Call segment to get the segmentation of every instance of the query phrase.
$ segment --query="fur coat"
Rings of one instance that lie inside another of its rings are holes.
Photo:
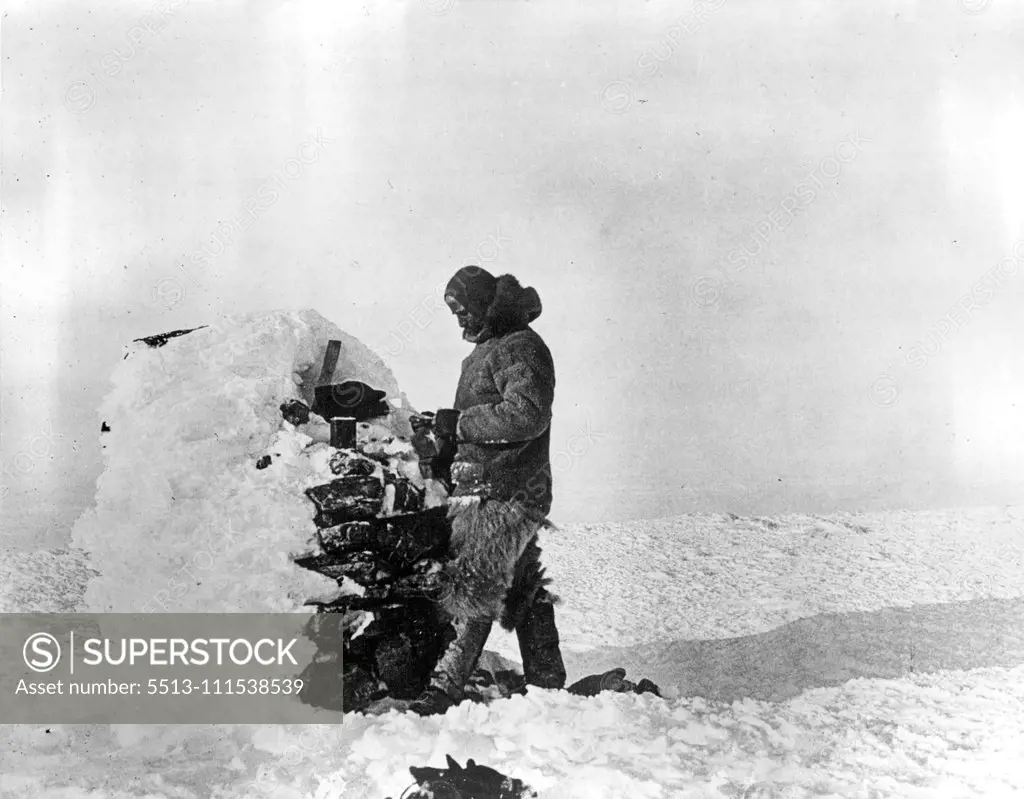
[[[521,503],[543,517],[551,507],[550,426],[555,383],[553,359],[542,338],[528,326],[541,314],[541,302],[534,288],[523,288],[513,275],[498,277],[495,295],[484,316],[484,328],[472,352],[464,361],[453,407],[461,412],[457,428],[457,452],[452,468],[456,496],[474,496]]]

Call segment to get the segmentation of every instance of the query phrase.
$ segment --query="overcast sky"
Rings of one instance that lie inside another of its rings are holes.
[[[34,543],[60,541],[90,498],[100,468],[96,408],[126,340],[259,308],[314,308],[387,357],[412,402],[425,409],[450,404],[465,347],[450,317],[413,311],[463,263],[476,262],[538,288],[546,309],[535,325],[557,357],[555,522],[650,517],[695,510],[765,513],[1003,502],[1024,495],[1021,348],[1024,285],[1024,8],[1009,0],[866,2],[708,0],[704,3],[435,0],[346,4],[166,0],[151,4],[14,2],[3,21],[2,431],[5,535]]]

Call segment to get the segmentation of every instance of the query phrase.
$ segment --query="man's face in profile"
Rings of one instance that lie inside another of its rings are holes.
[[[474,314],[457,300],[454,296],[449,294],[445,296],[445,301],[455,317],[463,334],[463,338],[469,340],[483,329],[483,320]]]

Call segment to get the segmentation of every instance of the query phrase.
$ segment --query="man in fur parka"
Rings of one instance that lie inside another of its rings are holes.
[[[554,598],[548,591],[537,542],[538,530],[550,526],[546,517],[551,507],[552,487],[549,447],[555,377],[552,357],[542,338],[529,326],[541,313],[541,301],[535,289],[522,287],[513,275],[495,277],[481,267],[464,267],[446,284],[445,301],[461,326],[463,338],[476,346],[463,363],[453,408],[459,413],[446,415],[443,430],[440,413],[431,433],[453,443],[454,459],[449,469],[453,490],[450,502],[451,550],[440,603],[452,618],[457,635],[435,668],[428,688],[410,707],[421,714],[442,712],[463,699],[463,688],[473,671],[495,620],[518,636],[526,684],[554,689],[563,688],[566,678],[554,616]],[[421,436],[428,421],[420,420],[416,433]]]

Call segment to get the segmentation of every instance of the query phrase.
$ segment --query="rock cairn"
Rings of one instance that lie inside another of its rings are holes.
[[[329,604],[315,603],[318,611],[308,631],[319,652],[304,672],[304,702],[344,712],[361,711],[380,698],[413,699],[426,687],[430,673],[455,633],[437,602],[443,594],[441,570],[449,536],[445,507],[425,508],[425,491],[390,467],[387,455],[358,447],[338,450],[331,456],[330,469],[336,478],[305,491],[317,510],[314,520],[319,551],[296,560],[297,565],[337,580],[343,595]]]

